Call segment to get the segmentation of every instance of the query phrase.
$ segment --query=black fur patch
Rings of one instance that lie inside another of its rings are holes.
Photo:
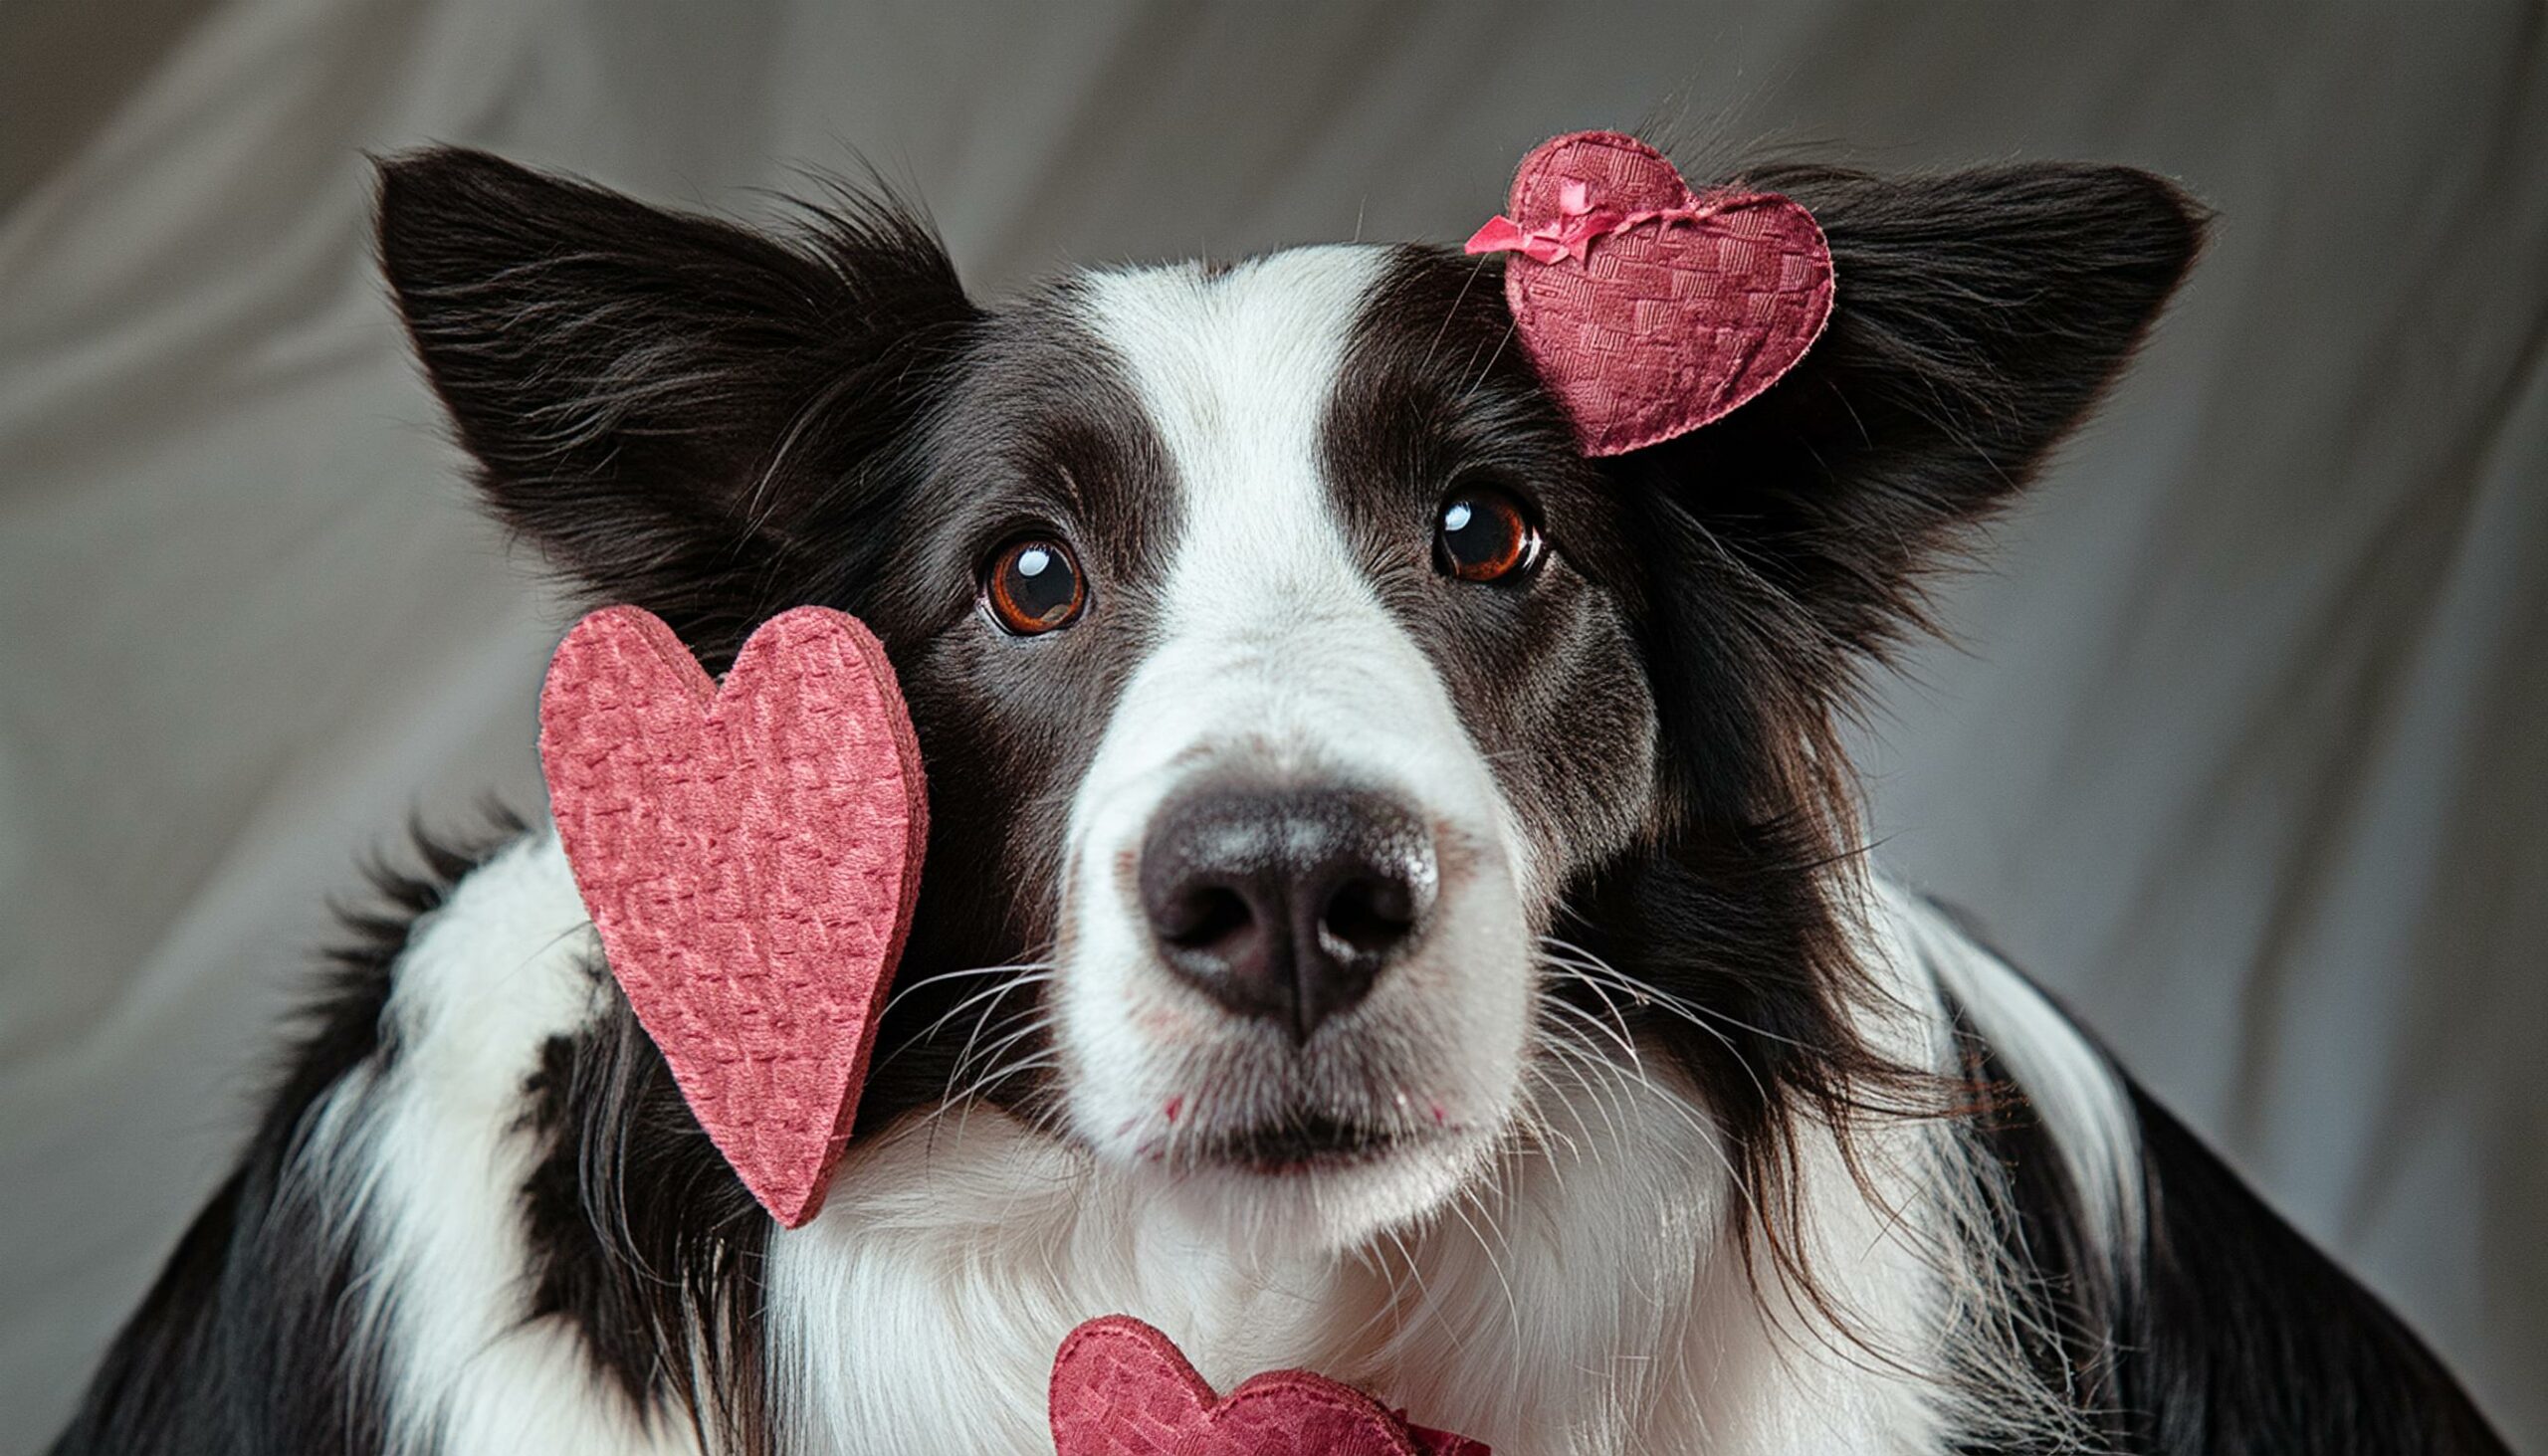
[[[2117,1340],[2125,1351],[2116,1386],[2129,1422],[2129,1449],[2178,1456],[2269,1456],[2302,1451],[2333,1456],[2395,1456],[2400,1453],[2500,1456],[2509,1450],[2427,1347],[2395,1315],[2265,1205],[2172,1115],[2135,1086],[2153,1219],[2143,1289]]]
[[[378,1330],[361,1322],[366,1232],[344,1206],[342,1190],[314,1185],[294,1156],[319,1101],[357,1068],[388,1069],[398,1052],[381,1025],[395,963],[419,919],[439,908],[454,884],[524,826],[502,814],[492,832],[460,844],[414,833],[421,874],[374,867],[375,903],[342,913],[350,938],[335,950],[241,1164],[189,1228],[131,1322],[119,1336],[55,1452],[60,1456],[116,1456],[380,1450],[387,1431]]]
[[[2217,1155],[2110,1059],[2105,1065],[2128,1089],[2138,1130],[2149,1224],[2143,1247],[2125,1250],[2120,1271],[2087,1229],[2058,1145],[1987,1044],[1968,1036],[1974,1082],[2002,1092],[1975,1130],[2005,1178],[2007,1255],[2021,1275],[2021,1337],[2046,1387],[2066,1393],[2087,1431],[2112,1451],[2150,1456],[2502,1456],[2508,1449],[2430,1350],[2379,1301],[2260,1200]],[[1988,1441],[1959,1446],[1973,1456],[2036,1456]],[[1971,921],[1951,907],[1940,907],[1969,932]]]
[[[1810,208],[1830,240],[1838,284],[1832,323],[1802,364],[1751,404],[1685,437],[1605,462],[1645,571],[1638,628],[1666,744],[1659,835],[1643,853],[1592,879],[1583,896],[1595,949],[1703,1013],[1657,1020],[1652,1030],[1691,1070],[1740,1148],[1776,1262],[1802,1278],[1782,1225],[1796,1209],[1791,1119],[1812,1115],[1842,1129],[1871,1111],[1951,1111],[1970,1102],[1969,1090],[1887,1065],[1848,1032],[1850,1005],[1868,993],[1847,942],[1834,865],[1858,852],[1853,799],[1838,734],[1867,665],[1921,618],[1919,578],[2019,486],[2113,375],[2191,263],[2200,237],[2196,210],[2167,183],[2130,169],[2042,164],[1895,180],[1822,167],[1754,172],[1743,184],[1790,195]]]
[[[547,1145],[521,1193],[535,1285],[527,1318],[563,1320],[578,1332],[596,1368],[649,1420],[671,1413],[690,1422],[710,1449],[751,1452],[771,1449],[766,1380],[762,1365],[760,1266],[771,1224],[693,1117],[661,1056],[621,999],[612,997],[613,1011],[573,1036],[550,1040],[526,1090],[527,1123]]]
[[[921,441],[901,556],[862,605],[893,652],[928,768],[933,838],[922,894],[860,1121],[866,1129],[964,1089],[1012,1103],[1038,1095],[1034,1078],[978,1084],[984,1067],[956,1065],[965,1047],[991,1047],[1038,1008],[1030,987],[956,1011],[994,983],[964,971],[1054,958],[1068,808],[1121,689],[1154,635],[1156,605],[1146,588],[1162,578],[1179,526],[1171,469],[1118,360],[1074,319],[1070,285],[1001,310],[977,330],[972,352]],[[1090,597],[1073,628],[1023,640],[1005,635],[975,600],[980,567],[1005,542],[1028,534],[1059,537],[1078,550]],[[1041,1044],[1031,1038],[1006,1060],[1030,1058]]]
[[[1617,855],[1647,827],[1656,711],[1629,625],[1645,583],[1609,482],[1576,449],[1571,431],[1513,341],[1499,264],[1413,247],[1395,250],[1356,321],[1322,429],[1322,463],[1338,516],[1365,576],[1441,676],[1473,739],[1490,757],[1539,859],[1564,877]],[[1457,579],[1436,568],[1434,524],[1442,505],[1458,489],[1494,487],[1527,504],[1551,545],[1528,579],[1487,584]]]

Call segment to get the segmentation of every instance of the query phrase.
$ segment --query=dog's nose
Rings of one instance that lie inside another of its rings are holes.
[[[1303,1043],[1324,1021],[1362,1001],[1382,969],[1416,940],[1435,896],[1438,873],[1430,834],[1418,817],[1387,796],[1365,790],[1204,782],[1162,806],[1144,839],[1139,879],[1140,896],[1161,955],[1175,972],[1233,1011],[1277,1022]]]

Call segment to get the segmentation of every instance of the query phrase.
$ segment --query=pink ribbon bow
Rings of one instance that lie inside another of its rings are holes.
[[[1593,239],[1613,236],[1652,221],[1665,225],[1696,222],[1713,210],[1704,204],[1626,212],[1592,205],[1589,183],[1571,179],[1560,184],[1559,217],[1528,231],[1504,215],[1494,216],[1468,239],[1463,250],[1470,255],[1510,251],[1519,252],[1541,264],[1554,264],[1569,257],[1580,263],[1588,261]]]

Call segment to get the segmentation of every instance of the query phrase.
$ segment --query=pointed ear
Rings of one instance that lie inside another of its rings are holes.
[[[426,371],[467,447],[493,510],[600,597],[649,607],[717,665],[760,616],[794,603],[792,577],[822,568],[811,545],[859,506],[864,462],[896,442],[975,316],[935,237],[893,200],[847,193],[784,241],[707,217],[671,212],[471,150],[434,149],[382,163],[378,213],[380,258]]]
[[[1810,616],[1800,639],[1861,652],[1879,651],[1918,613],[1917,574],[1969,524],[2012,497],[2118,371],[2189,267],[2201,243],[2203,212],[2167,180],[2125,167],[2032,163],[1898,180],[1821,167],[1787,167],[1746,174],[1744,186],[1794,197],[1815,215],[1830,243],[1837,291],[1829,328],[1788,376],[1720,421],[1619,461],[1640,488],[1664,496],[1704,526],[1710,549],[1758,572],[1765,594]]]

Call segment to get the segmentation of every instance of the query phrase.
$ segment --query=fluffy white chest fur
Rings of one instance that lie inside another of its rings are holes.
[[[1613,1044],[1611,1058],[1543,1070],[1538,1136],[1515,1142],[1486,1181],[1441,1216],[1339,1255],[1230,1238],[988,1107],[949,1106],[855,1146],[820,1217],[769,1239],[766,1296],[775,1407],[803,1450],[846,1453],[1048,1453],[1042,1394],[1054,1348],[1078,1321],[1120,1311],[1157,1323],[1223,1388],[1263,1368],[1318,1369],[1515,1456],[1629,1452],[1911,1453],[1940,1450],[1943,1396],[1948,1365],[1993,1364],[1994,1293],[1962,1246],[1980,1212],[1949,1199],[1973,1180],[1937,1174],[1965,1152],[1941,1126],[1906,1124],[1863,1141],[1863,1184],[1826,1142],[1804,1157],[1805,1251],[1836,1307],[1830,1313],[1756,1294],[1732,1230],[1741,1217],[1707,1121],[1653,1061]],[[516,1198],[535,1153],[523,1133],[518,1097],[546,1040],[578,1030],[601,1005],[584,917],[551,834],[522,842],[464,881],[398,965],[390,1015],[399,1055],[384,1075],[352,1077],[332,1094],[303,1156],[358,1189],[381,1246],[372,1297],[414,1441],[439,1434],[451,1450],[563,1454],[695,1449],[685,1426],[638,1427],[590,1374],[569,1331],[526,1319],[531,1276]],[[1879,884],[1870,895],[1867,951],[1903,1010],[1878,1033],[1892,1046],[1945,1056],[1944,991],[1972,1011],[2051,1118],[2097,1219],[2128,1248],[2130,1115],[2119,1089],[2079,1038],[2020,979],[1913,901]]]

